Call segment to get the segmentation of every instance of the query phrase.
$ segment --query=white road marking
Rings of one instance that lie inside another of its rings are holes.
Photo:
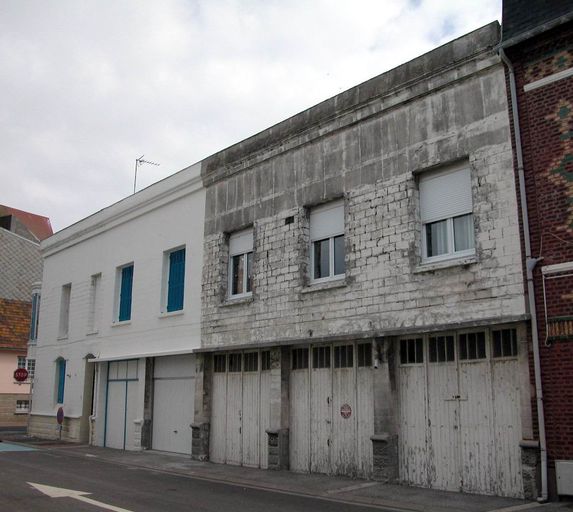
[[[36,483],[26,482],[31,486],[51,498],[70,498],[87,503],[100,508],[114,512],[131,512],[129,510],[111,505],[106,504],[90,498],[87,498],[86,495],[92,494],[87,492],[55,487]]]

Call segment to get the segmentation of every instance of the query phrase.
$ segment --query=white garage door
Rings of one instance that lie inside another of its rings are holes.
[[[373,407],[372,348],[370,343],[322,345],[308,348],[296,348],[291,351],[290,402],[290,465],[292,470],[298,471],[367,477],[372,474],[372,443],[370,438],[373,434]]]
[[[157,450],[187,454],[191,454],[192,438],[191,424],[193,423],[194,411],[195,355],[183,355],[157,358],[156,357],[154,367],[153,425],[152,432],[152,449]]]
[[[106,415],[104,439],[104,446],[119,449],[134,449],[134,423],[137,413],[138,363],[137,359],[127,361],[116,361],[108,363],[108,372],[106,406]]]
[[[270,414],[270,351],[250,351],[214,355],[213,391],[210,444],[210,460],[214,462],[265,468],[267,467],[267,437],[266,430],[269,426]]]
[[[411,484],[441,489],[516,497],[523,497],[520,442],[521,436],[520,400],[516,334],[514,329],[495,330],[414,337],[400,340],[398,352],[400,417],[401,424],[400,467],[401,480]]]

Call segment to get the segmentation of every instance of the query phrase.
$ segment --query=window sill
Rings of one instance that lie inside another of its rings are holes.
[[[25,410],[27,411],[15,411],[14,414],[17,415],[27,415],[29,414],[29,410]]]
[[[476,254],[468,256],[448,259],[439,261],[423,263],[419,264],[414,270],[414,274],[427,272],[444,269],[452,267],[461,266],[477,263],[478,260]]]
[[[168,312],[161,312],[158,317],[159,318],[167,318],[176,316],[180,316],[184,314],[184,309],[182,309],[180,310]]]
[[[227,298],[221,305],[221,307],[226,307],[231,306],[248,304],[252,303],[254,299],[252,295],[248,295],[250,296],[244,296],[233,298]]]
[[[334,289],[347,287],[347,283],[346,280],[343,276],[342,278],[334,279],[328,281],[318,282],[312,283],[302,289],[300,293],[304,294]]]
[[[112,327],[117,327],[129,325],[131,324],[131,320],[126,320],[124,321],[117,321],[112,323],[111,326]]]

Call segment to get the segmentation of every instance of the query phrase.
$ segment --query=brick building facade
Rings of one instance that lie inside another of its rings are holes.
[[[508,90],[511,86],[511,80],[515,80],[514,98],[519,117],[518,130],[512,125],[516,178],[519,185],[519,169],[522,165],[527,204],[529,244],[521,223],[525,255],[530,257],[535,303],[537,332],[532,334],[539,347],[538,376],[535,371],[535,351],[531,352],[531,381],[538,379],[537,395],[542,398],[543,414],[539,415],[542,424],[535,429],[540,437],[542,460],[546,440],[548,484],[542,484],[544,496],[554,497],[557,493],[558,461],[573,464],[573,343],[573,12],[569,2],[528,1],[528,9],[523,9],[516,0],[504,0],[502,47],[509,61]],[[573,494],[572,481],[567,489],[563,479],[560,494]]]

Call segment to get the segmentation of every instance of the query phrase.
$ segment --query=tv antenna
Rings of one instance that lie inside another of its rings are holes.
[[[135,161],[134,185],[133,192],[135,195],[136,190],[137,172],[139,167],[144,164],[147,164],[155,166],[159,166],[161,164],[150,161],[144,159],[144,155],[140,155],[142,156],[138,158]]]

